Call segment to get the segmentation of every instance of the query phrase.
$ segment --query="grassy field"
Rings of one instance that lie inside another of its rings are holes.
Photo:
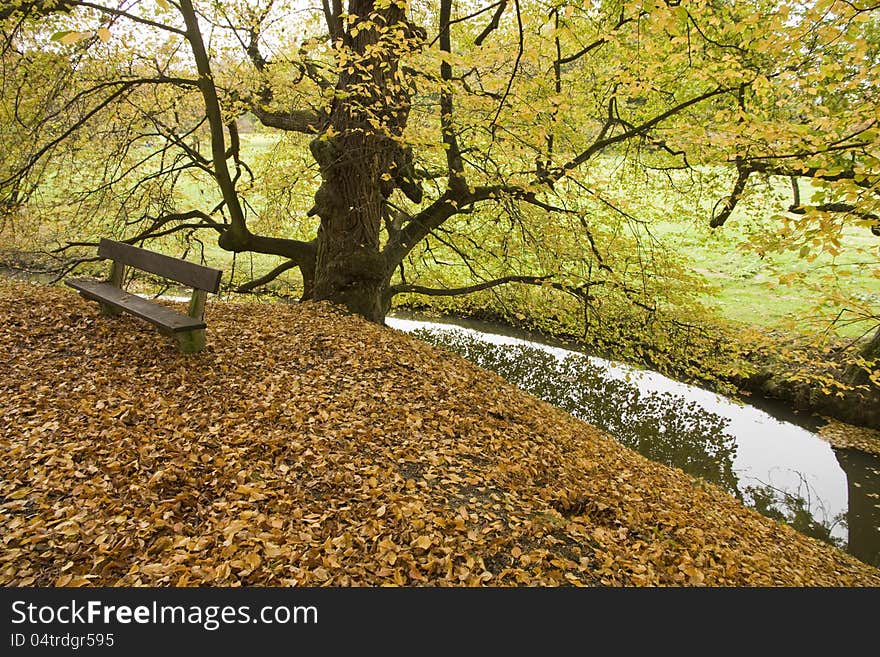
[[[712,232],[712,228],[675,225],[659,226],[663,241],[680,253],[685,254],[692,268],[707,278],[717,289],[706,302],[725,319],[768,327],[806,325],[811,319],[829,322],[843,312],[833,329],[840,336],[859,336],[870,323],[847,323],[859,306],[846,307],[840,304],[843,299],[854,301],[869,312],[871,307],[880,313],[880,280],[875,276],[880,240],[863,228],[846,228],[843,235],[843,252],[836,257],[824,253],[811,260],[799,256],[798,251],[760,255],[739,246],[748,236],[740,226],[733,224],[722,228],[723,234]],[[872,265],[870,249],[874,251]]]

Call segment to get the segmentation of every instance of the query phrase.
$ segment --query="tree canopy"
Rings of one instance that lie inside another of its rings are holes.
[[[554,312],[561,298],[574,300],[588,326],[612,308],[633,307],[652,323],[680,298],[694,302],[700,279],[657,246],[648,217],[659,215],[723,227],[760,187],[784,180],[790,196],[777,198],[772,229],[755,234],[749,246],[759,253],[792,248],[806,258],[840,249],[842,230],[854,226],[878,232],[880,4],[843,1],[788,2],[773,0],[558,1],[254,0],[128,0],[122,3],[70,0],[11,0],[0,9],[3,33],[3,96],[0,121],[5,150],[0,163],[0,199],[8,209],[21,206],[37,191],[60,212],[75,235],[58,248],[77,247],[105,233],[136,243],[177,235],[185,245],[211,238],[222,250],[276,255],[275,266],[252,274],[238,289],[253,290],[292,269],[301,272],[302,298],[334,301],[374,321],[382,321],[395,295],[456,295],[522,284],[546,291],[546,311]],[[270,146],[259,153],[247,147],[241,131],[250,119],[271,135]]]

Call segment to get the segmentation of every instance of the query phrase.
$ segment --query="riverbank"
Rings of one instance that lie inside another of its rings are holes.
[[[0,335],[7,351],[0,367],[0,411],[7,420],[0,431],[0,584],[7,586],[251,585],[624,586],[879,586],[880,570],[748,509],[717,487],[641,457],[607,435],[456,356],[394,330],[340,314],[326,303],[294,305],[208,302],[208,349],[186,357],[148,325],[129,317],[109,319],[67,289],[0,280]]]
[[[716,485],[764,515],[785,522],[804,534],[832,543],[872,565],[880,567],[880,513],[875,505],[880,490],[880,460],[858,449],[829,446],[839,435],[819,436],[816,431],[835,426],[818,418],[790,415],[777,408],[773,412],[670,379],[659,374],[553,346],[473,321],[435,322],[419,317],[402,318],[396,315],[387,318],[387,323],[431,344],[451,350],[483,368],[501,375],[505,380],[613,436],[615,440],[654,461],[677,468]],[[836,427],[844,438],[860,431],[842,423]]]
[[[614,351],[590,343],[588,339],[562,331],[548,331],[526,315],[508,316],[491,311],[462,308],[454,318],[433,309],[428,301],[395,306],[394,311],[403,317],[415,317],[443,322],[475,321],[484,324],[482,329],[511,335],[653,370],[687,384],[695,385],[755,405],[787,411],[784,415],[802,414],[815,416],[818,425],[830,420],[837,421],[834,431],[827,435],[834,446],[858,449],[880,456],[880,388],[868,382],[866,374],[861,372],[855,385],[844,350],[828,348],[822,353],[790,336],[763,336],[761,345],[737,344],[738,336],[714,336],[717,344],[715,359],[705,363],[698,359],[665,356],[657,358],[651,355],[660,348],[641,337],[640,357],[626,357]]]

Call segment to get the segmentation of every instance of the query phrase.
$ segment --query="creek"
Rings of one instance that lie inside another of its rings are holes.
[[[764,515],[789,524],[798,531],[840,547],[865,562],[880,567],[880,458],[858,450],[835,448],[817,435],[823,420],[772,406],[761,408],[645,370],[584,354],[507,327],[471,320],[426,318],[399,310],[386,319],[387,324],[436,345],[446,347],[478,365],[495,372],[514,385],[608,432],[619,442],[653,460],[670,465],[715,484]]]

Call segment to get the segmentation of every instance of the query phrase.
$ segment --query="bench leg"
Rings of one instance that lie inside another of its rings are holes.
[[[117,308],[105,303],[99,302],[102,315],[107,316],[117,316],[121,314],[121,311]]]
[[[183,353],[195,353],[203,350],[206,344],[206,333],[205,329],[198,329],[198,330],[179,332],[175,334],[178,341],[179,350]]]
[[[116,287],[121,289],[124,281],[126,270],[125,265],[115,259],[112,263],[108,283]],[[110,305],[100,302],[102,316],[117,316],[121,314],[121,310]]]

